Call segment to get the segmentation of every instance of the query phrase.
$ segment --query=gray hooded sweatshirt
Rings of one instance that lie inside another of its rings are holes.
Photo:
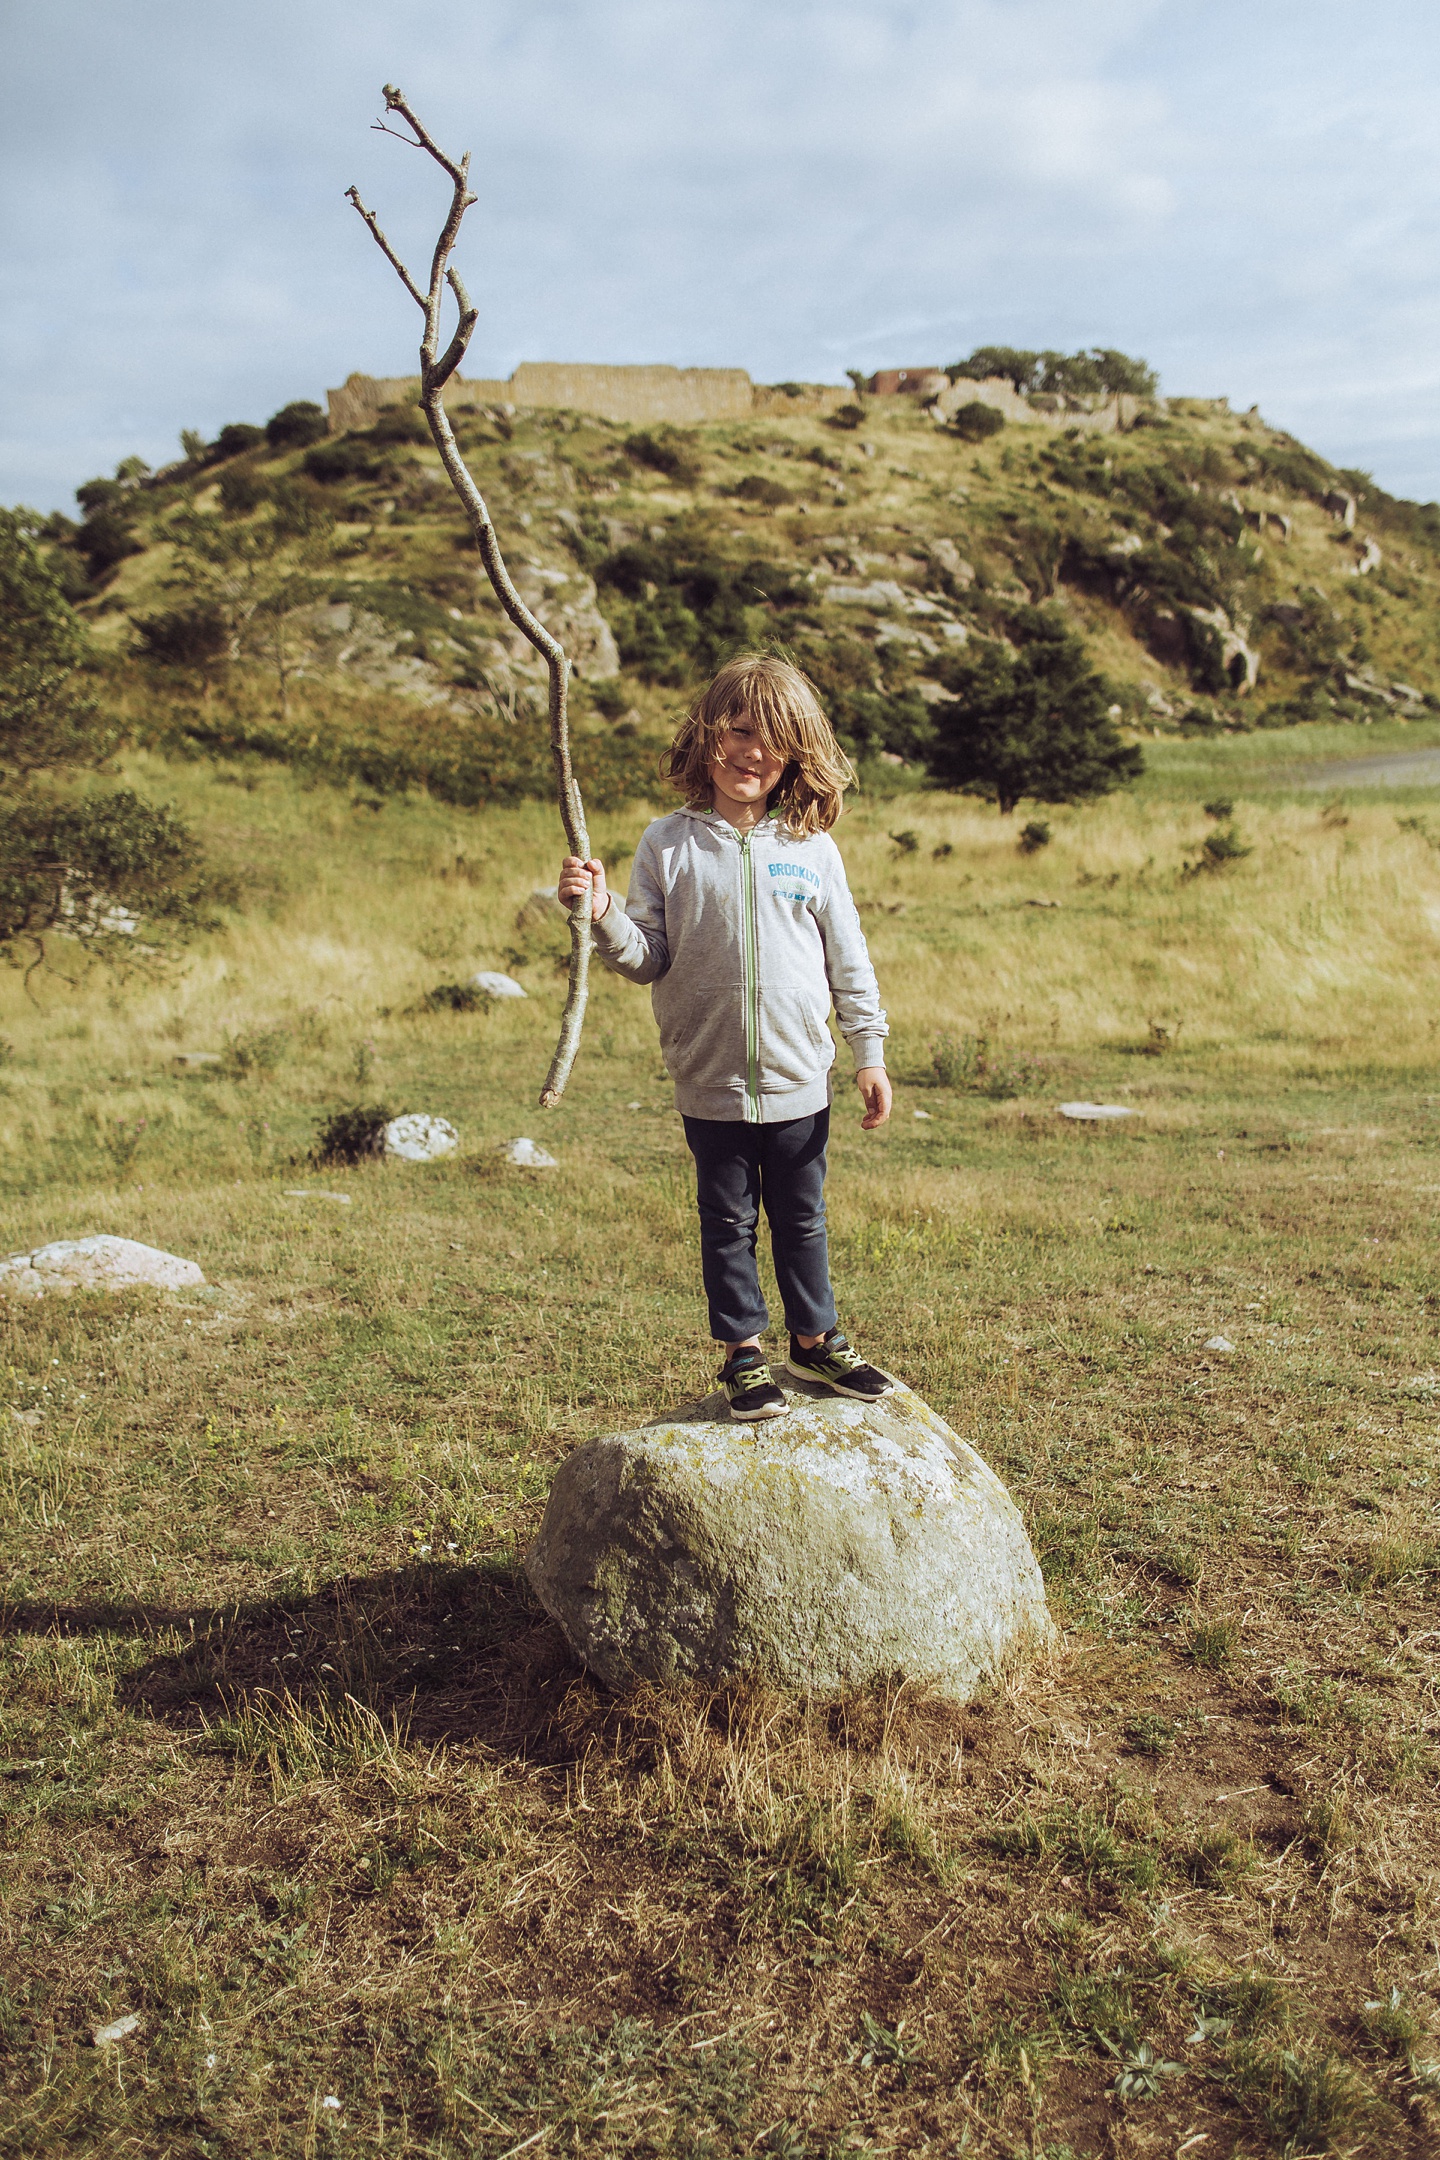
[[[611,970],[637,983],[650,983],[665,1063],[675,1083],[676,1106],[683,1115],[712,1120],[775,1123],[815,1114],[829,1104],[835,1047],[827,1024],[832,1003],[858,1069],[883,1065],[887,1021],[839,850],[827,833],[796,838],[773,814],[745,835],[713,812],[687,808],[650,823],[637,849],[625,904],[615,895],[593,929],[599,956]]]

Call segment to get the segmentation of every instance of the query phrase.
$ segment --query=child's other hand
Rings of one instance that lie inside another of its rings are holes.
[[[861,1068],[856,1074],[856,1082],[865,1105],[865,1113],[861,1120],[862,1128],[868,1130],[878,1127],[889,1119],[893,1102],[893,1092],[886,1070],[882,1067]]]
[[[562,864],[558,888],[558,899],[567,909],[589,889],[592,903],[592,920],[599,920],[607,910],[609,902],[604,864],[596,858],[584,862],[580,858],[566,857]]]

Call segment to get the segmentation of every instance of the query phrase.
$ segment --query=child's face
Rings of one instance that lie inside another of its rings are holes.
[[[780,780],[785,765],[762,741],[759,733],[750,720],[742,715],[729,722],[717,745],[717,751],[710,768],[710,778],[716,797],[716,806],[723,810],[725,802],[749,805],[764,801]]]

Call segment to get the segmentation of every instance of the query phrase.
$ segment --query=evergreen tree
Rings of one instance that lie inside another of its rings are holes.
[[[1011,813],[1023,797],[1049,803],[1077,802],[1103,795],[1137,776],[1144,768],[1139,748],[1122,743],[1109,716],[1107,687],[1089,663],[1083,643],[1057,609],[1029,608],[1018,612],[1012,624],[1017,650],[989,641],[974,659],[949,670],[954,699],[933,707],[933,735],[923,752],[930,774],[943,785],[993,790],[1003,815]]]

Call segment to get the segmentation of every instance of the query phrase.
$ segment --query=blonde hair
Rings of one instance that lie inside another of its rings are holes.
[[[784,770],[769,799],[769,807],[780,812],[788,829],[799,838],[831,829],[842,811],[844,790],[855,782],[854,768],[839,747],[811,680],[791,661],[755,652],[729,660],[692,706],[661,768],[692,807],[711,807],[713,800],[711,769],[727,726],[741,717],[750,723],[769,753],[783,762]]]

